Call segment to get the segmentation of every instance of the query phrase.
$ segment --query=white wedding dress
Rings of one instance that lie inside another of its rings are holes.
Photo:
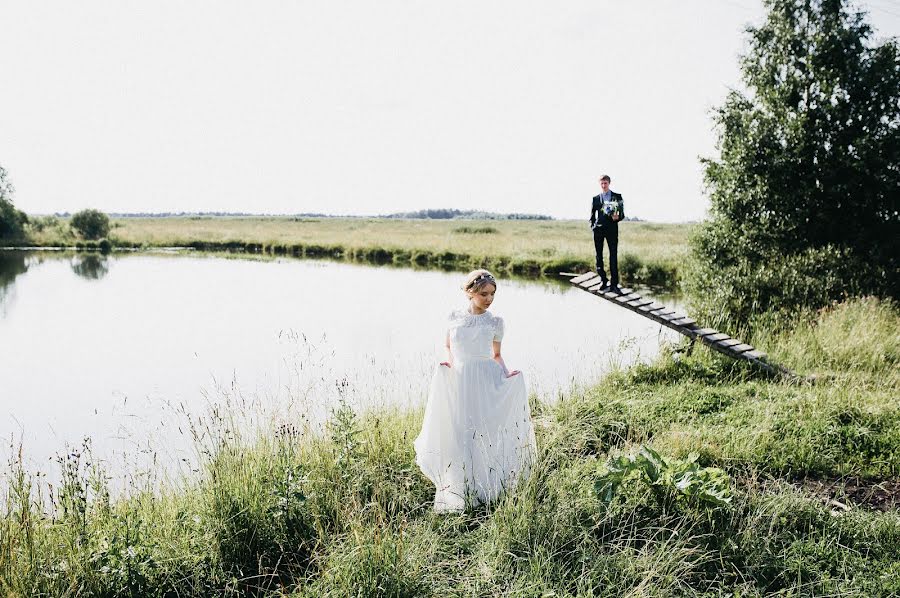
[[[529,472],[536,454],[535,438],[523,373],[507,378],[502,366],[492,359],[492,340],[502,340],[504,329],[503,319],[487,312],[475,316],[464,309],[450,314],[448,334],[454,362],[452,367],[437,365],[432,381],[421,432],[414,442],[417,464],[436,487],[434,509],[439,512],[464,510],[466,506],[491,502]]]

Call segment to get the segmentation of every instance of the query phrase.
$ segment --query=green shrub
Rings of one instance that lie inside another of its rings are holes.
[[[464,226],[454,228],[452,232],[456,233],[465,234],[493,234],[499,232],[497,228],[489,226],[476,227]]]
[[[92,209],[87,209],[76,213],[71,217],[70,225],[81,237],[87,240],[97,240],[105,237],[109,234],[110,226],[110,221],[108,216],[104,213],[98,210]]]
[[[26,214],[16,209],[11,202],[0,200],[0,238],[16,238],[21,236],[23,232],[25,224],[29,221]]]
[[[658,500],[680,499],[684,498],[715,507],[727,506],[731,501],[731,481],[727,474],[719,468],[706,467],[701,469],[697,462],[699,455],[695,453],[684,459],[665,458],[650,447],[641,446],[636,454],[608,458],[601,474],[595,481],[595,491],[602,502],[606,504],[610,503],[621,485],[633,481],[638,481],[652,488]]]
[[[48,229],[60,228],[61,222],[58,217],[52,215],[32,217],[29,220],[29,230],[36,232],[42,232]]]
[[[23,212],[15,208],[12,201],[12,196],[14,192],[14,188],[12,184],[9,180],[7,171],[0,165],[0,239],[7,238],[17,238],[22,236],[24,226],[29,221],[27,215]]]
[[[900,121],[900,47],[894,37],[876,43],[864,15],[847,1],[766,0],[767,17],[761,26],[748,28],[748,51],[741,59],[743,91],[732,90],[713,116],[719,136],[717,158],[703,160],[706,184],[711,202],[711,218],[697,229],[691,240],[693,268],[683,279],[704,321],[716,316],[739,322],[769,311],[789,312],[806,307],[816,308],[850,296],[869,294],[895,298],[900,290],[900,221],[896,206],[896,189],[900,187],[900,145],[896,131]]]
[[[642,264],[641,260],[636,254],[625,252],[618,256],[618,269],[621,280],[629,283],[633,283],[638,280],[638,274]]]

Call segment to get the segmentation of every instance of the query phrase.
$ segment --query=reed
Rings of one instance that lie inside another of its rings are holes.
[[[122,218],[113,220],[109,243],[114,247],[188,247],[205,251],[234,251],[315,258],[323,258],[428,268],[462,270],[487,267],[505,275],[538,276],[567,271],[586,271],[594,268],[594,248],[587,221],[443,220],[412,220],[365,218],[215,217],[175,217],[171,218]],[[692,225],[624,222],[620,224],[620,273],[623,283],[675,288],[688,251],[687,240]],[[85,249],[100,248],[98,244],[78,241],[60,218],[58,224],[30,232],[29,243],[38,246],[74,246],[80,243]]]
[[[433,490],[415,466],[412,442],[421,420],[420,411],[355,412],[341,401],[323,432],[313,433],[290,422],[267,432],[246,433],[224,415],[198,436],[201,472],[176,484],[134,485],[121,497],[111,499],[106,476],[86,447],[61,458],[62,483],[47,497],[43,485],[15,459],[4,474],[0,518],[0,595],[203,596],[213,595],[326,596],[636,596],[697,595],[888,596],[900,593],[900,513],[896,505],[871,500],[880,489],[897,489],[900,475],[900,310],[892,303],[864,298],[810,314],[793,331],[773,333],[763,347],[790,367],[821,376],[817,383],[793,383],[771,378],[698,347],[691,355],[672,350],[655,363],[613,373],[596,386],[535,408],[540,453],[536,469],[525,483],[493,505],[457,515],[436,516],[429,508]],[[642,443],[673,460],[695,454],[702,465],[722,468],[731,477],[731,503],[717,507],[626,477],[611,501],[601,501],[593,489],[607,457],[633,452]],[[832,480],[825,492],[809,480]]]

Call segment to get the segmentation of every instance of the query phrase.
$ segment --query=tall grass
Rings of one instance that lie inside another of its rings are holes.
[[[70,452],[61,462],[63,480],[48,502],[35,478],[15,460],[6,471],[0,514],[0,595],[108,596],[273,595],[314,596],[767,596],[892,596],[900,592],[900,511],[876,511],[847,497],[810,494],[799,481],[810,476],[838,479],[851,475],[873,485],[900,477],[900,408],[897,404],[900,315],[892,304],[862,299],[818,313],[794,331],[770,336],[771,350],[792,367],[825,375],[817,384],[795,384],[769,378],[699,348],[690,356],[669,353],[656,363],[613,374],[599,385],[553,404],[535,404],[540,457],[531,478],[496,503],[457,515],[435,515],[431,509],[433,489],[415,466],[412,445],[422,413],[388,410],[360,414],[339,403],[324,434],[306,434],[291,425],[250,437],[238,430],[204,436],[202,473],[178,486],[134,487],[123,497],[110,499],[105,476],[86,450]],[[687,497],[663,493],[631,478],[609,503],[600,502],[593,489],[605,457],[631,451],[640,442],[674,458],[696,453],[703,464],[722,468],[730,473],[734,495],[730,505],[713,508]],[[844,340],[869,335],[849,350]]]
[[[511,221],[411,220],[367,218],[337,218],[303,219],[283,217],[186,217],[182,218],[124,218],[114,219],[109,244],[120,247],[188,247],[209,251],[236,251],[393,264],[416,267],[457,269],[489,268],[503,273],[531,276],[569,271],[586,271],[594,268],[594,248],[587,221]],[[619,269],[623,282],[674,288],[679,278],[681,265],[688,251],[687,240],[691,225],[623,222],[620,227]],[[80,242],[60,219],[57,224],[29,232],[30,241],[33,245],[99,247],[98,243]]]

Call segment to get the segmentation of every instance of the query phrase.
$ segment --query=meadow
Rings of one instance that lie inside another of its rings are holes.
[[[552,404],[533,403],[540,455],[532,477],[498,502],[457,515],[436,515],[430,510],[433,489],[415,465],[412,443],[421,421],[420,411],[357,412],[338,405],[325,434],[313,434],[288,421],[251,438],[221,421],[196,439],[203,464],[195,477],[165,484],[149,483],[136,474],[126,496],[111,499],[106,475],[88,451],[73,451],[60,460],[64,483],[50,492],[16,460],[3,472],[6,491],[0,503],[0,595],[9,596],[584,596],[896,596],[900,591],[900,405],[900,307],[884,300],[858,299],[803,315],[790,330],[756,335],[752,341],[790,369],[817,376],[815,381],[795,382],[770,377],[701,348],[672,347],[655,363],[621,370]],[[620,475],[612,491],[604,482],[635,454],[647,467]]]
[[[194,217],[161,218],[113,218],[109,241],[111,247],[188,247],[208,251],[241,251],[419,267],[463,270],[485,267],[503,274],[536,276],[564,271],[584,271],[594,268],[594,247],[587,221],[491,220],[428,220],[372,218],[228,217]],[[687,241],[692,226],[687,224],[665,224],[627,221],[620,224],[619,267],[623,283],[675,288],[688,249]],[[99,243],[82,241],[74,236],[65,219],[58,219],[29,232],[29,243],[38,246],[67,246],[98,247]]]

